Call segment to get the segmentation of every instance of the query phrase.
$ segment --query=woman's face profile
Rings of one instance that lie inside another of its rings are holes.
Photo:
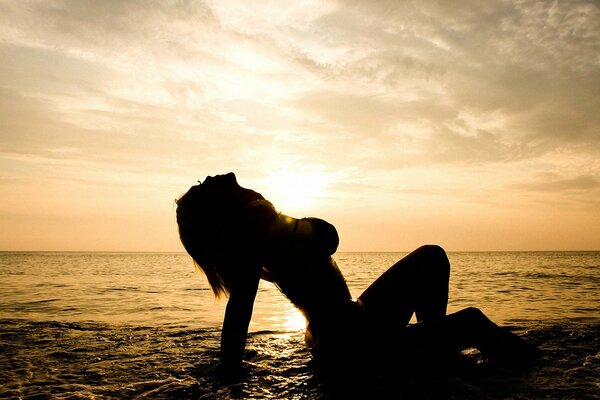
[[[262,195],[250,189],[244,188],[240,186],[234,173],[231,172],[226,174],[211,176],[207,176],[202,185],[212,190],[217,194],[221,196],[231,196],[242,203],[248,203],[255,200],[264,199]]]

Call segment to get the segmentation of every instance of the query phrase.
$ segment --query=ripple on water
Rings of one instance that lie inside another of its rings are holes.
[[[473,362],[455,370],[448,377],[434,377],[435,385],[417,379],[409,381],[373,365],[367,378],[343,373],[334,378],[319,371],[302,343],[302,332],[279,332],[267,331],[251,334],[248,341],[246,369],[248,373],[241,382],[226,382],[219,378],[217,366],[220,332],[216,329],[192,329],[182,326],[140,327],[90,323],[35,322],[23,320],[0,320],[0,398],[50,397],[55,398],[89,398],[93,397],[126,398],[305,398],[309,399],[338,398],[340,394],[358,393],[378,398],[428,398],[475,399],[494,399],[516,397],[523,399],[552,398],[581,399],[597,397],[597,378],[600,374],[600,320],[569,320],[543,325],[515,322],[510,327],[542,349],[544,357],[531,370],[509,371]]]

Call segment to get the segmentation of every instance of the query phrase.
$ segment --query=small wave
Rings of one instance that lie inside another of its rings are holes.
[[[24,306],[41,305],[55,302],[59,301],[59,299],[53,298],[49,299],[37,300],[23,302],[19,303],[20,305]]]
[[[123,287],[111,287],[99,288],[100,293],[101,292],[120,292],[124,291],[125,292],[129,292],[133,291],[134,292],[140,289],[138,286],[125,286]]]

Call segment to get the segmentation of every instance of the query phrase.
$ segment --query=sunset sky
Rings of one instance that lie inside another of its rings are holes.
[[[234,171],[241,185],[258,190],[287,215],[322,217],[337,226],[343,251],[405,251],[426,243],[437,243],[451,250],[600,250],[600,7],[598,1],[297,1],[285,2],[206,1],[0,1],[0,250],[181,251],[174,218],[174,200],[205,176]]]

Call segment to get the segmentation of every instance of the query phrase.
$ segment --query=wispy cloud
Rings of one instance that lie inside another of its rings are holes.
[[[516,188],[536,191],[557,193],[574,191],[583,192],[587,192],[591,190],[596,190],[600,189],[600,180],[598,177],[589,175],[582,175],[569,178],[565,178],[552,174],[541,174],[537,179],[513,184],[512,186]]]

